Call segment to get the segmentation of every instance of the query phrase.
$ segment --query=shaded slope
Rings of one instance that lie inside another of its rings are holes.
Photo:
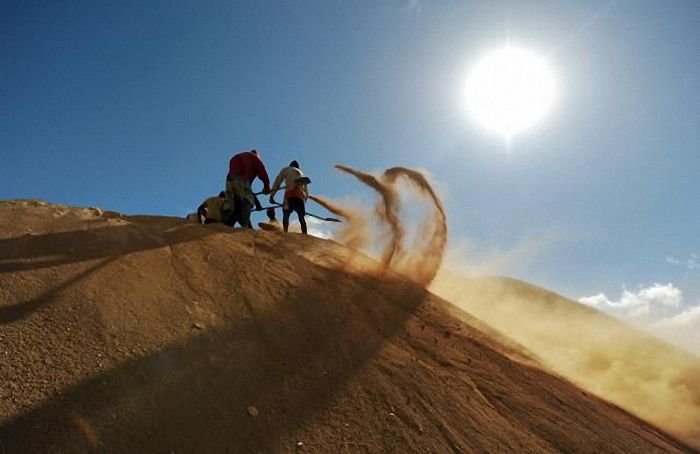
[[[15,202],[0,204],[0,329],[4,357],[0,365],[0,449],[6,452],[83,452],[89,448],[111,452],[379,452],[509,451],[514,452],[670,452],[691,450],[654,427],[530,364],[517,352],[473,327],[479,324],[464,313],[461,322],[447,303],[397,275],[378,279],[371,261],[331,242],[295,235],[234,230],[214,226],[202,227],[172,218],[106,216],[101,211]],[[258,416],[247,413],[252,404]]]

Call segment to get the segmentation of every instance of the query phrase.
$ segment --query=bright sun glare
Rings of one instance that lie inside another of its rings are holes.
[[[556,83],[554,74],[543,59],[532,52],[518,47],[506,46],[487,55],[473,67],[468,77],[466,87],[466,105],[472,117],[484,128],[502,135],[507,139],[531,127],[544,117],[551,108],[556,94]]]

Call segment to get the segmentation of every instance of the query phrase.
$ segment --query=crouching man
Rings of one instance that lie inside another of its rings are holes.
[[[223,191],[219,193],[218,197],[211,197],[205,200],[197,209],[197,218],[201,224],[218,223],[223,222],[223,207],[225,199],[225,192]]]

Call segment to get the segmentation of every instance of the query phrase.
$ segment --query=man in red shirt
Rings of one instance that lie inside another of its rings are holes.
[[[234,155],[230,161],[228,174],[226,180],[226,200],[224,206],[224,223],[233,227],[238,222],[243,228],[251,228],[250,215],[252,208],[255,204],[255,197],[251,185],[257,176],[263,183],[263,193],[267,195],[270,191],[269,178],[265,167],[260,159],[256,150],[251,150]]]

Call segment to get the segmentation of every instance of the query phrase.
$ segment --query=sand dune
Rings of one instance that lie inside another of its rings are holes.
[[[124,216],[92,208],[72,208],[31,201],[0,202],[0,341],[3,345],[0,372],[0,451],[9,452],[525,452],[694,452],[692,448],[667,433],[545,370],[520,346],[406,278],[380,270],[380,264],[334,242],[298,235],[199,225],[168,217]]]

